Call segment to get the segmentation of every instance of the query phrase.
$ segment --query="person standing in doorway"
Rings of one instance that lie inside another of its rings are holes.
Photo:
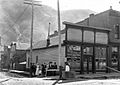
[[[65,71],[68,72],[70,71],[70,67],[68,63],[69,62],[65,62]]]

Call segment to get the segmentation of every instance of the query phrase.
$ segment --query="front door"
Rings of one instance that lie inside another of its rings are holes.
[[[90,55],[84,55],[84,60],[83,64],[84,68],[84,72],[88,73],[91,72],[92,72],[92,56]]]
[[[92,72],[92,66],[93,52],[93,47],[91,46],[84,46],[83,51],[83,69],[84,73],[87,73]]]

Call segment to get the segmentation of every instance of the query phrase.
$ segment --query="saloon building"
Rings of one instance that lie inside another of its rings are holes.
[[[61,53],[60,62],[63,67],[64,67],[64,62],[69,62],[72,71],[73,70],[79,72],[82,74],[84,73],[88,73],[93,72],[91,73],[102,72],[109,72],[111,71],[109,68],[120,70],[120,59],[119,57],[120,53],[119,46],[120,48],[119,42],[120,44],[120,37],[119,33],[120,33],[119,27],[120,21],[120,14],[119,12],[112,9],[110,9],[108,10],[103,12],[95,15],[93,14],[92,14],[86,19],[82,21],[75,23],[67,22],[63,22],[64,26],[65,24],[65,30],[64,28],[61,32],[61,43],[62,41]],[[59,40],[58,36],[58,32],[55,31],[54,34],[50,35],[48,40],[41,41],[35,44],[33,49],[33,53],[32,60],[30,60],[30,52],[31,51],[27,50],[27,63],[26,67],[29,68],[30,61],[32,61],[32,63],[38,63],[42,64],[43,63],[56,62],[58,66],[59,61],[58,52],[58,44]],[[50,43],[51,44],[47,45],[49,41]]]

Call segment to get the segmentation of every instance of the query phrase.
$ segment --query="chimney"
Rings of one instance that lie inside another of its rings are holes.
[[[15,51],[16,49],[16,43],[14,43]]]
[[[48,34],[47,41],[47,46],[46,44],[47,48],[50,44],[50,24],[49,22]]]
[[[89,15],[89,17],[93,17],[95,15],[93,13]]]
[[[50,44],[50,39],[48,37],[47,42],[47,46],[46,44],[47,48]]]
[[[110,9],[112,9],[112,6],[110,6]]]

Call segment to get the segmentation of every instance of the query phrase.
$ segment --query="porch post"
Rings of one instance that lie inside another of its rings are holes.
[[[95,49],[96,37],[96,30],[94,30],[94,41],[93,50],[92,63],[92,73],[96,73],[96,67],[95,54]]]
[[[120,46],[118,46],[118,69],[120,72]]]
[[[83,60],[83,44],[84,32],[82,28],[82,38],[81,51],[81,57],[80,61],[81,59],[80,64],[80,71],[81,69],[80,73],[83,74],[84,73],[84,69],[83,65],[84,67],[83,63],[84,65]]]
[[[80,73],[83,74],[84,72],[84,70],[83,63],[84,65],[83,60],[83,45],[81,43],[81,57],[80,61],[81,59],[80,64],[80,68],[81,66],[80,71],[81,69]]]
[[[111,59],[112,53],[111,55],[112,50],[111,52],[111,46],[107,46],[106,49],[106,66],[112,67],[111,66]],[[106,73],[110,73],[110,69],[106,68]]]

